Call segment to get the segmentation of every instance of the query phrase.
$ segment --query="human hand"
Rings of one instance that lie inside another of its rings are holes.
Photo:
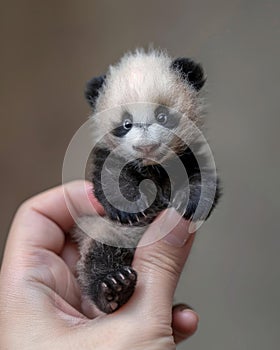
[[[138,280],[135,292],[127,304],[114,313],[109,315],[97,314],[93,319],[89,318],[81,300],[80,290],[75,277],[75,265],[78,259],[77,247],[70,239],[67,233],[75,223],[66,204],[62,186],[60,186],[33,197],[24,203],[19,209],[12,224],[6,247],[0,275],[0,348],[10,350],[40,349],[44,350],[57,349],[62,350],[77,349],[113,350],[122,349],[175,349],[175,344],[187,338],[195,332],[198,322],[198,317],[196,313],[182,305],[172,307],[173,295],[185,261],[189,253],[194,237],[187,234],[188,223],[182,219],[173,231],[175,238],[168,235],[169,243],[162,240],[147,246],[139,247],[136,252],[133,265],[138,274]],[[102,215],[102,208],[85,187],[83,182],[73,182],[65,185],[65,192],[77,215],[80,216],[91,213],[93,208]],[[143,238],[152,233],[157,224],[157,219],[147,231]],[[178,247],[178,237],[182,240],[186,242],[182,247]],[[172,221],[178,214],[171,210]],[[175,246],[170,244],[175,240]]]

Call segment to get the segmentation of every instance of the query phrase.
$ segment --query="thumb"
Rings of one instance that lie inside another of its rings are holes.
[[[133,266],[138,273],[138,286],[135,292],[135,298],[140,308],[159,316],[159,314],[165,317],[171,314],[174,293],[181,273],[191,248],[194,238],[194,234],[189,233],[190,222],[184,219],[172,208],[165,211],[151,224],[141,240],[135,254]],[[145,245],[147,241],[155,241],[151,244]]]

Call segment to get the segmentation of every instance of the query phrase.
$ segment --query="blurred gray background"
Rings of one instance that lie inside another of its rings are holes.
[[[2,251],[13,214],[20,203],[29,196],[60,183],[63,157],[68,144],[77,128],[87,119],[89,110],[83,96],[84,83],[92,76],[102,73],[126,51],[153,43],[155,47],[165,48],[174,56],[191,56],[202,62],[208,75],[207,88],[208,109],[207,124],[207,137],[211,145],[222,179],[224,190],[222,201],[212,217],[201,229],[179,285],[176,301],[186,301],[200,313],[200,327],[196,335],[178,348],[183,349],[233,349],[274,349],[279,347],[280,282],[279,265],[279,159],[279,78],[280,1],[251,0],[129,1],[36,1],[9,0],[0,2],[0,31],[1,47],[0,81],[1,85],[0,106],[1,119],[0,134],[0,186],[1,246]]]

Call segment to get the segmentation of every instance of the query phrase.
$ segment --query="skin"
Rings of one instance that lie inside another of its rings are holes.
[[[96,310],[90,314],[88,306],[82,301],[75,275],[75,265],[78,258],[77,246],[69,239],[68,232],[74,224],[74,220],[66,204],[62,187],[60,186],[40,194],[26,201],[18,210],[13,221],[8,238],[0,275],[0,348],[11,350],[39,349],[46,350],[56,349],[63,350],[80,349],[111,350],[124,349],[176,349],[176,344],[191,336],[197,330],[198,318],[196,313],[183,304],[173,307],[172,302],[176,286],[194,239],[194,235],[189,235],[187,230],[190,223],[182,219],[167,237],[157,242],[137,249],[134,260],[133,266],[138,272],[138,283],[134,294],[126,305],[113,314],[105,315]],[[72,182],[65,185],[65,192],[72,207],[71,212],[75,211],[77,215],[91,214],[95,211],[102,215],[103,209],[91,193],[91,188],[85,192],[84,182]],[[158,223],[158,218],[150,227],[144,236],[153,234]],[[177,214],[171,210],[168,214],[167,220],[173,220]]]

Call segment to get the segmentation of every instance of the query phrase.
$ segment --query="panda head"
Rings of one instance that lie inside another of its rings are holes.
[[[110,150],[117,149],[118,153],[129,159],[142,159],[145,164],[159,163],[171,157],[174,153],[179,154],[194,140],[197,128],[202,125],[202,117],[201,99],[198,93],[206,81],[201,65],[188,58],[178,58],[173,60],[163,52],[155,51],[146,52],[139,50],[134,53],[130,53],[124,56],[118,64],[110,67],[107,74],[90,80],[87,85],[85,95],[93,111],[92,119],[94,139]]]

